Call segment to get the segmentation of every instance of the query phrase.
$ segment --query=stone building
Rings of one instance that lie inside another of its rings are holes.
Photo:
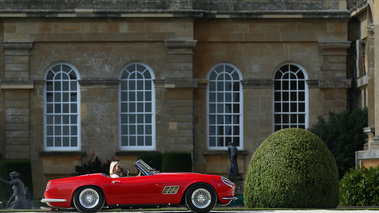
[[[349,38],[352,13],[351,8],[357,8],[357,2],[350,0],[281,0],[127,0],[123,1],[105,0],[94,1],[90,0],[50,0],[48,4],[40,0],[8,0],[0,2],[0,38],[1,42],[0,61],[0,154],[3,159],[30,159],[32,163],[34,195],[40,198],[48,179],[73,175],[75,166],[88,160],[93,149],[96,156],[105,159],[114,157],[120,160],[125,168],[131,168],[139,153],[153,151],[165,152],[174,151],[192,152],[194,172],[226,175],[230,166],[227,151],[228,142],[233,142],[239,150],[238,160],[239,172],[244,176],[253,153],[264,139],[278,129],[290,127],[308,128],[316,122],[318,116],[326,115],[330,111],[338,112],[347,109],[353,97],[350,93],[352,84],[352,74],[348,66],[347,55],[352,43]]]
[[[377,97],[379,92],[379,76],[377,74],[379,67],[379,61],[374,59],[378,57],[379,43],[379,30],[378,25],[379,21],[378,17],[379,11],[379,5],[372,0],[360,0],[351,10],[351,28],[349,36],[354,45],[352,48],[354,48],[353,55],[354,66],[353,72],[356,79],[356,94],[358,107],[368,107],[368,126],[363,130],[368,136],[368,141],[365,145],[364,149],[356,152],[356,164],[362,167],[377,167],[379,164],[379,136],[375,134],[379,129],[379,100]]]

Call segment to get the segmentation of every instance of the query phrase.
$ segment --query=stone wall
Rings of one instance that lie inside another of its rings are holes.
[[[142,62],[150,66],[154,73],[156,111],[156,151],[162,152],[185,151],[193,153],[193,167],[195,172],[200,172],[226,175],[229,168],[227,150],[208,150],[207,145],[207,75],[211,67],[221,62],[228,62],[238,67],[242,74],[244,146],[239,152],[238,163],[240,172],[244,176],[252,155],[261,142],[273,132],[273,73],[284,63],[295,63],[303,67],[308,74],[309,98],[309,125],[315,124],[318,115],[326,115],[329,110],[340,111],[347,107],[347,90],[350,86],[346,66],[346,50],[350,47],[347,38],[349,14],[343,1],[305,1],[300,5],[294,1],[105,1],[66,1],[66,5],[54,0],[48,6],[41,1],[0,1],[0,34],[2,50],[0,54],[0,114],[0,138],[0,152],[4,158],[29,158],[32,162],[35,198],[41,196],[47,181],[51,178],[73,176],[73,165],[85,162],[90,158],[91,150],[102,159],[116,158],[121,160],[124,167],[130,170],[140,151],[119,150],[118,109],[118,89],[120,72],[130,62]],[[52,152],[44,150],[43,104],[44,100],[44,76],[47,68],[58,62],[67,62],[74,66],[80,74],[79,83],[80,87],[81,145],[80,150],[72,152],[58,151]]]

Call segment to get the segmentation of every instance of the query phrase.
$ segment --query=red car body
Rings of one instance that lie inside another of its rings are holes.
[[[50,206],[58,209],[63,208],[71,208],[75,207],[81,212],[99,210],[105,206],[110,208],[155,207],[176,206],[185,205],[191,210],[195,212],[207,212],[211,210],[216,203],[226,205],[237,198],[234,198],[235,184],[226,178],[220,176],[195,173],[168,173],[150,172],[142,171],[145,175],[139,176],[112,178],[107,175],[101,173],[91,174],[59,179],[55,179],[48,182],[42,201],[46,203]],[[104,202],[100,198],[100,204],[95,207],[91,205],[81,204],[82,200],[90,202],[93,198],[90,190],[88,196],[84,194],[85,188],[96,189],[95,197],[104,197]]]

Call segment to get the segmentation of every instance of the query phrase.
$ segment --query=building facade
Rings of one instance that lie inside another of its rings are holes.
[[[58,0],[53,0],[47,5],[43,1],[21,0],[0,1],[0,38],[1,42],[0,61],[0,151],[2,159],[30,159],[32,163],[34,196],[41,197],[48,179],[69,176],[75,172],[75,166],[88,161],[92,153],[103,159],[117,158],[123,163],[123,167],[130,168],[140,152],[156,152],[183,151],[192,153],[194,172],[227,175],[230,165],[227,150],[228,143],[232,142],[239,150],[238,160],[239,172],[244,176],[253,153],[265,138],[277,130],[290,127],[307,128],[317,122],[317,117],[326,115],[330,111],[338,112],[347,109],[351,103],[352,73],[348,66],[348,53],[353,41],[348,39],[352,13],[351,8],[356,8],[358,2],[345,0],[279,1],[164,0],[91,1],[68,0],[63,4]]]
[[[350,39],[354,44],[354,57],[352,57],[354,62],[354,75],[356,79],[356,94],[358,107],[368,107],[368,126],[363,130],[368,136],[368,141],[363,149],[356,152],[356,165],[363,167],[377,167],[379,164],[379,137],[377,134],[379,126],[379,99],[376,97],[379,92],[379,75],[376,73],[379,67],[379,63],[376,59],[379,54],[379,41],[377,36],[379,32],[378,23],[379,5],[371,0],[360,0],[351,11],[351,34],[349,35]]]

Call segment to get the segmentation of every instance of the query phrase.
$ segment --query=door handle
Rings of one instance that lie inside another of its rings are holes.
[[[119,180],[114,180],[113,179],[112,184],[121,183],[121,181]]]

